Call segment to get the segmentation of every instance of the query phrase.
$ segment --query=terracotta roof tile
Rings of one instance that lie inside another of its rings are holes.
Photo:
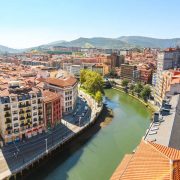
[[[45,103],[53,101],[61,97],[60,96],[60,95],[56,93],[46,90],[44,91],[42,91],[43,99],[43,100]]]
[[[119,166],[114,173],[111,178],[111,180],[120,180],[118,179],[127,180],[137,180],[141,179],[145,180],[164,179],[162,180],[169,179],[179,180],[180,170],[180,151],[179,151],[175,149],[163,146],[158,144],[152,143],[142,140],[135,153],[134,155],[133,153],[130,159],[130,155],[128,159],[125,155],[125,161],[123,158],[122,164],[119,165]]]
[[[61,79],[49,78],[45,79],[45,82],[56,86],[62,87],[62,88],[75,85],[77,81],[74,77],[67,77],[69,78]]]

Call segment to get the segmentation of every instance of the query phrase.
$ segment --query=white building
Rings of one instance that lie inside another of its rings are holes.
[[[65,114],[72,112],[74,109],[76,104],[78,93],[78,84],[76,78],[75,78],[71,76],[69,77],[61,79],[49,78],[43,80],[45,84],[44,87],[45,89],[49,89],[49,90],[57,93],[61,95],[62,109]]]

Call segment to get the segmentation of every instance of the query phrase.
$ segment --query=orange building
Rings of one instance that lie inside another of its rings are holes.
[[[129,154],[125,155],[125,156],[120,164],[115,171],[110,179],[113,180],[167,180],[179,180],[180,178],[180,150],[178,150],[161,145],[150,142],[143,140],[142,140],[135,153],[133,154]]]

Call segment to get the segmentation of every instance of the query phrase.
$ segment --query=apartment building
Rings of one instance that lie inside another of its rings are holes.
[[[77,79],[71,76],[68,77],[60,79],[50,78],[44,79],[40,79],[40,81],[44,82],[44,89],[47,89],[53,92],[55,92],[61,95],[61,100],[62,110],[65,114],[69,113],[73,111],[75,107],[78,95],[78,84]]]
[[[38,88],[34,87],[26,86],[23,82],[19,81],[10,81],[9,83],[1,84],[0,89],[1,87],[0,100],[0,129],[1,135],[4,140],[5,143],[9,143],[13,141],[18,141],[25,138],[29,138],[38,134],[39,133],[41,133],[44,128],[43,115],[43,109],[42,94],[40,90]]]
[[[127,64],[122,64],[121,66],[120,77],[123,79],[127,79],[133,81],[138,81],[139,79],[139,71],[138,71],[136,66]]]
[[[180,94],[180,71],[179,69],[177,70],[169,70],[163,71],[162,76],[162,81],[161,81],[162,83],[160,87],[162,87],[159,90],[159,99],[161,99],[161,101],[167,96],[171,96],[176,94]]]
[[[162,87],[163,83],[163,78],[162,74],[164,70],[172,69],[180,67],[180,49],[176,48],[169,48],[165,50],[158,53],[157,60],[157,71],[156,78],[155,95],[155,101],[157,105],[160,105],[162,103],[161,92]]]
[[[142,83],[146,84],[151,83],[152,79],[152,69],[148,69],[143,67],[139,67],[141,68],[138,68],[139,74],[139,79]]]

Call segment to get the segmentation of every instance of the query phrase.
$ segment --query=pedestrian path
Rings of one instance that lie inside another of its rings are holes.
[[[81,128],[82,130],[82,127],[80,127],[69,122],[64,120],[63,118],[61,121],[62,125],[63,124],[69,129],[73,132],[76,133],[80,131]]]
[[[11,175],[11,172],[6,161],[2,152],[0,148],[0,179],[3,179]]]

